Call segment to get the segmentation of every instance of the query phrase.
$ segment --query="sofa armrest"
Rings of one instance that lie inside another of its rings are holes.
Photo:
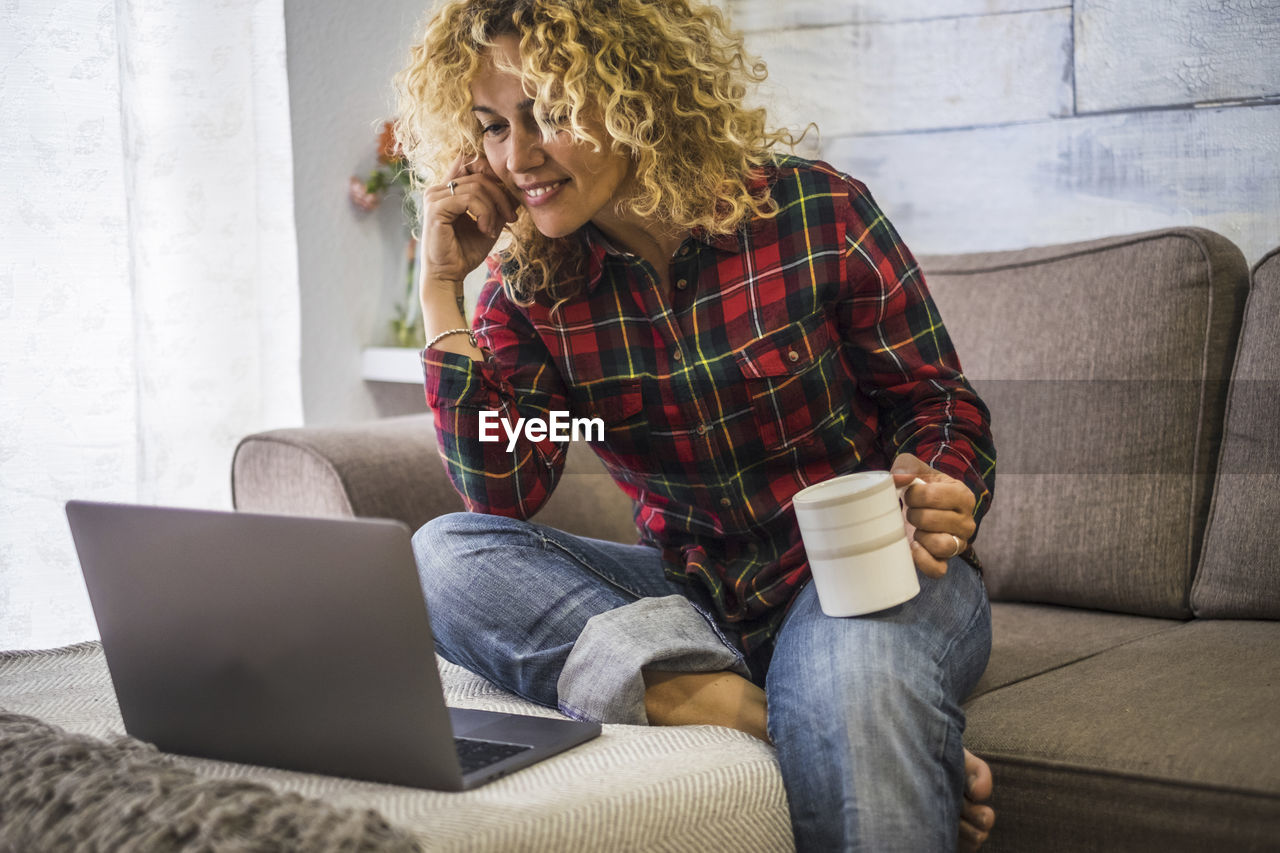
[[[254,434],[243,439],[236,448],[232,466],[232,490],[234,507],[242,511],[320,516],[376,517],[400,520],[415,530],[432,517],[462,509],[462,504],[449,481],[437,452],[432,419],[429,415],[412,415],[344,425],[282,429]]]
[[[241,511],[316,516],[374,517],[401,520],[414,531],[433,517],[463,509],[436,449],[434,422],[429,414],[389,418],[346,425],[281,429],[249,435],[238,444],[232,463],[232,504]],[[567,465],[555,492],[535,521],[572,533],[625,543],[637,542],[631,502],[607,474],[597,456],[583,443],[570,447]]]

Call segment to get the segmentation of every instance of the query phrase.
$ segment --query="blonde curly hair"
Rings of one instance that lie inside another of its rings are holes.
[[[776,216],[776,205],[757,179],[779,142],[793,147],[799,140],[787,131],[767,128],[765,109],[744,106],[748,86],[766,78],[765,65],[746,54],[741,36],[731,32],[717,8],[688,0],[444,0],[430,13],[424,35],[412,46],[410,62],[395,78],[398,106],[395,134],[421,185],[436,183],[460,154],[470,160],[483,156],[481,131],[471,112],[470,82],[485,63],[496,38],[509,35],[519,38],[521,75],[537,106],[535,113],[545,139],[566,131],[600,151],[604,141],[593,138],[585,119],[601,119],[612,149],[632,158],[634,194],[617,202],[618,213],[656,219],[715,237],[733,232],[749,218]],[[504,277],[511,296],[526,304],[543,292],[559,303],[579,290],[583,258],[581,242],[573,238],[548,238],[538,233],[524,208],[510,227],[514,239],[504,255]]]

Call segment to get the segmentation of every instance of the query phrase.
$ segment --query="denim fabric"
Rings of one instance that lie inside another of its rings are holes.
[[[861,617],[834,618],[823,615],[812,583],[800,593],[779,632],[766,681],[770,737],[777,748],[799,851],[954,851],[964,787],[962,741],[965,719],[961,703],[983,674],[991,649],[991,617],[986,592],[978,573],[965,561],[954,557],[942,579],[919,576],[921,592],[904,605]]]
[[[801,592],[780,628],[766,678],[770,736],[776,746],[799,851],[953,851],[963,793],[963,699],[982,675],[990,650],[990,610],[980,577],[966,562],[953,558],[943,579],[920,577],[921,593],[904,605],[864,617],[834,618],[822,615],[812,583]],[[642,667],[657,663],[671,671],[747,670],[738,651],[705,614],[682,597],[680,586],[666,579],[656,550],[578,537],[528,522],[481,514],[459,513],[434,519],[414,535],[414,549],[440,655],[521,696],[578,717],[604,722],[644,722]]]
[[[730,669],[747,678],[751,674],[741,656],[682,595],[673,595],[660,598],[641,598],[622,607],[593,616],[575,642],[558,679],[559,707],[564,714],[579,719],[642,725],[649,724],[644,704],[645,686],[640,672],[645,666],[668,672],[716,672]]]
[[[435,518],[414,534],[414,550],[438,651],[442,656],[533,702],[553,707],[574,718],[609,723],[647,724],[641,668],[651,666],[666,671],[732,671],[749,674],[741,654],[665,575],[657,550],[580,537],[530,522],[478,513],[455,513]]]

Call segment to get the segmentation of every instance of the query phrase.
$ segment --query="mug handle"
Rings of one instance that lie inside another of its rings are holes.
[[[914,529],[906,519],[906,513],[907,509],[903,501],[906,490],[916,485],[926,485],[925,481],[918,476],[910,482],[896,489],[897,498],[903,519],[904,528],[909,538],[914,535]]]

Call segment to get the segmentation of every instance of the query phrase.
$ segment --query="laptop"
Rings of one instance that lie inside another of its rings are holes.
[[[65,507],[127,733],[167,752],[449,792],[470,789],[597,737],[599,724],[447,707],[435,659],[432,633],[405,524],[389,520],[316,518],[71,501]]]

